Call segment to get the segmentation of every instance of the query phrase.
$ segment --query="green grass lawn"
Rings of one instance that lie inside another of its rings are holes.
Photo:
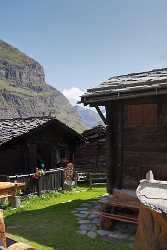
[[[105,241],[99,238],[93,240],[85,236],[80,235],[77,231],[79,229],[79,225],[75,217],[72,213],[73,209],[80,206],[83,202],[95,199],[105,193],[105,188],[94,188],[90,190],[86,188],[81,188],[72,192],[63,194],[62,193],[54,194],[48,194],[41,197],[33,197],[28,199],[23,202],[23,207],[16,210],[9,210],[11,209],[5,211],[5,221],[8,233],[14,235],[15,239],[28,243],[40,250],[109,250],[130,250],[131,248],[127,245],[115,245],[108,241]]]

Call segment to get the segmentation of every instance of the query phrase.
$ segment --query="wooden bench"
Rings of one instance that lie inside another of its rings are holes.
[[[105,173],[89,173],[89,183],[90,187],[91,187],[98,185],[105,185],[107,181],[107,174]]]
[[[108,228],[108,225],[112,226],[112,221],[117,221],[129,223],[138,224],[138,219],[139,205],[140,207],[138,199],[135,197],[133,197],[123,192],[115,192],[115,193],[110,200],[106,203],[104,208],[104,212],[101,213],[101,225],[105,230],[106,224]],[[112,212],[107,212],[110,210]]]
[[[138,224],[138,218],[134,216],[134,217],[127,215],[119,215],[112,213],[107,213],[103,212],[101,215],[102,219],[105,218],[107,218],[113,220],[125,222],[129,223]]]

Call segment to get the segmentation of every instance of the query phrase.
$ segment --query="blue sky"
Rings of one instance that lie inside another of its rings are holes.
[[[154,68],[167,67],[167,0],[62,0],[0,0],[0,21],[1,25],[0,34],[0,38],[12,44],[39,61],[44,66],[47,82],[62,91],[65,89],[77,88],[82,90],[94,86],[112,75],[148,70]]]

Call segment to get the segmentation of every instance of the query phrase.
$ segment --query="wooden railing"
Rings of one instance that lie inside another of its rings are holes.
[[[26,194],[35,193],[39,191],[40,193],[43,192],[55,190],[63,190],[64,181],[63,174],[63,169],[55,169],[57,170],[53,170],[45,171],[44,175],[41,176],[38,182],[38,188],[36,182],[34,182],[32,177],[34,174],[35,173],[29,174],[20,175],[10,176],[8,177],[9,181],[14,182],[25,182],[25,188],[23,192]]]

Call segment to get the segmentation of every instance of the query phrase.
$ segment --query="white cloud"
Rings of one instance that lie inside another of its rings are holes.
[[[68,89],[64,89],[62,92],[63,94],[69,101],[73,106],[77,104],[77,102],[81,100],[80,96],[84,94],[85,92],[77,87],[72,87]],[[82,104],[79,105],[81,106],[85,109],[89,109],[94,111],[97,112],[95,108],[93,107],[85,106]],[[101,110],[104,115],[105,115],[105,109],[104,107],[100,107]]]
[[[84,94],[84,91],[76,87],[72,87],[69,89],[64,89],[63,91],[63,95],[69,100],[72,105],[76,105],[79,100],[80,102],[80,96]]]

